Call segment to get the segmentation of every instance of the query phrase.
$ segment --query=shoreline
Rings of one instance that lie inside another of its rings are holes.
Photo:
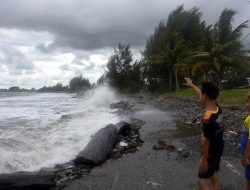
[[[136,95],[131,95],[121,96],[121,101],[110,105],[111,108],[117,109],[116,114],[120,115],[128,123],[139,122],[135,125],[139,126],[143,125],[138,134],[134,133],[129,136],[136,135],[135,139],[129,140],[130,137],[125,136],[119,139],[112,151],[111,155],[102,163],[94,167],[87,165],[75,165],[72,161],[55,167],[46,169],[41,171],[50,174],[50,183],[55,182],[56,186],[51,189],[79,190],[80,189],[122,189],[126,190],[135,189],[194,189],[198,188],[196,183],[199,154],[199,136],[201,132],[200,125],[200,116],[203,112],[201,105],[196,101],[183,98],[169,96],[141,95]],[[221,173],[222,179],[234,179],[233,184],[231,180],[223,180],[223,189],[243,189],[240,184],[244,184],[243,169],[239,163],[240,156],[239,149],[239,136],[244,115],[239,107],[223,107],[224,113],[223,123],[226,125],[225,140],[225,149],[222,164],[222,169]],[[145,143],[133,145],[133,143],[141,141],[139,137]],[[31,173],[26,177],[33,179],[34,175]],[[53,180],[51,176],[54,171],[56,174]],[[180,176],[187,179],[181,181]],[[128,180],[132,177],[135,181]]]
[[[202,107],[196,102],[191,102],[181,98],[165,97],[159,97],[146,95],[131,95],[129,96],[124,96],[120,104],[119,114],[125,115],[129,118],[133,118],[141,120],[145,122],[140,131],[141,136],[144,143],[136,153],[123,155],[123,157],[116,160],[108,160],[100,166],[93,168],[89,174],[80,179],[72,181],[63,189],[67,190],[94,189],[98,190],[119,189],[129,190],[134,189],[178,189],[182,190],[191,189],[198,189],[197,182],[197,173],[199,154],[199,136],[200,132],[198,115],[203,113]],[[238,142],[239,144],[239,134],[243,120],[241,120],[244,114],[239,110],[224,109],[224,124],[228,126],[225,135],[225,150],[221,165],[222,189],[227,190],[238,189],[242,189],[244,182],[243,169],[239,162],[240,156]],[[155,150],[153,146],[159,146],[159,141],[162,141],[169,145],[174,145],[175,149],[164,149]],[[145,110],[149,110],[153,109],[156,113],[140,114]],[[160,112],[155,111],[160,110]]]
[[[134,120],[129,123],[122,121],[116,124],[110,124],[104,127],[99,130],[94,134],[89,142],[78,154],[74,159],[68,162],[63,164],[59,164],[54,167],[42,168],[40,170],[32,172],[26,171],[20,171],[12,173],[4,173],[0,174],[0,190],[31,190],[35,189],[42,190],[59,190],[65,187],[69,181],[74,181],[72,180],[78,179],[86,175],[95,167],[99,166],[108,160],[114,160],[120,158],[124,154],[136,152],[143,142],[140,138],[139,130],[142,124],[140,120]]]

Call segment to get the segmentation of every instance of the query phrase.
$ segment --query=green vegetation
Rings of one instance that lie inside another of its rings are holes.
[[[88,79],[84,78],[81,76],[77,77],[75,77],[71,79],[69,83],[69,87],[70,91],[76,91],[87,90],[91,88],[91,85]]]
[[[87,90],[91,88],[92,86],[89,81],[88,79],[84,78],[80,75],[80,76],[75,77],[70,80],[69,82],[69,86],[64,86],[60,83],[58,83],[54,86],[48,87],[45,86],[37,90],[39,92],[74,92]]]
[[[37,90],[33,88],[29,89],[21,88],[17,86],[10,87],[9,89],[0,89],[0,92],[52,92],[50,93],[59,92],[73,92],[84,91],[92,88],[95,85],[91,85],[88,79],[84,78],[80,75],[80,76],[75,77],[70,80],[69,85],[64,86],[60,83],[55,84],[57,85],[51,86],[44,86],[38,89]]]
[[[175,95],[179,97],[190,97],[195,96],[195,94],[193,90],[189,88],[187,89],[182,89],[175,92],[174,95]]]
[[[58,83],[54,86],[48,87],[44,86],[44,87],[38,89],[37,91],[40,92],[64,92],[68,90],[68,86],[64,86],[60,83]]]
[[[131,92],[135,92],[143,88],[144,83],[143,80],[140,62],[137,61],[133,62],[132,54],[129,45],[127,45],[119,44],[117,48],[115,48],[114,53],[109,59],[107,66],[107,72],[98,80],[98,84],[102,83],[102,82],[106,81],[111,85],[116,88],[120,90],[124,90],[127,89]]]
[[[31,92],[35,91],[33,87],[32,89],[21,88],[18,86],[13,86],[7,89],[0,89],[0,92]]]
[[[220,95],[218,99],[218,101],[223,103],[232,105],[233,104],[237,104],[244,105],[246,95],[247,91],[247,89],[232,89],[228,90],[225,90],[221,91]]]
[[[233,105],[236,104],[240,105],[244,105],[246,93],[247,93],[248,89],[231,89],[229,90],[224,90],[220,91],[220,94],[218,100],[220,103]],[[178,91],[173,93],[170,93],[170,95],[175,95],[178,97],[193,98],[197,98],[193,90],[191,89],[182,89]],[[167,96],[169,95],[168,93]]]
[[[128,45],[119,44],[110,58],[107,67],[107,72],[100,78],[99,82],[105,81],[116,88],[120,90],[141,91],[139,90],[162,93],[178,91],[177,95],[187,96],[193,93],[185,90],[179,91],[183,86],[182,81],[185,76],[190,76],[197,85],[204,81],[211,81],[215,83],[222,89],[232,89],[248,85],[246,78],[250,76],[250,63],[249,50],[246,50],[242,43],[246,38],[242,35],[247,26],[247,21],[242,22],[239,26],[234,27],[232,22],[236,12],[231,9],[224,9],[215,25],[208,25],[202,18],[202,12],[197,8],[193,8],[189,10],[184,10],[183,4],[171,12],[167,19],[160,22],[152,35],[148,39],[140,61],[133,61],[133,56]]]

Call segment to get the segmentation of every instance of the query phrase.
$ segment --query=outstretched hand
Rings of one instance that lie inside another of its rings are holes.
[[[191,79],[187,77],[183,78],[185,79],[186,83],[183,84],[190,87],[193,85],[193,84]]]

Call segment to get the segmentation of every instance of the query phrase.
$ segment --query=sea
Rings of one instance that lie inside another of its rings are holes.
[[[36,171],[46,167],[53,167],[58,164],[62,164],[68,162],[76,157],[80,151],[84,149],[93,134],[94,134],[100,129],[111,123],[115,123],[119,122],[121,118],[116,114],[116,110],[110,108],[110,104],[119,101],[115,92],[111,89],[104,86],[80,94],[64,93],[24,93],[6,92],[0,93],[0,173],[11,173],[21,171]]]

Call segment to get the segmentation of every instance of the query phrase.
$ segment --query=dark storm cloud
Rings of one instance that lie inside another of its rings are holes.
[[[204,12],[204,17],[212,24],[217,21],[220,13],[225,7],[233,8],[238,11],[237,24],[245,20],[249,19],[250,6],[247,0],[217,0],[205,1],[191,0],[187,1],[181,0],[159,0],[155,1],[151,0],[94,0],[90,1],[70,0],[27,0],[23,1],[19,0],[2,0],[0,8],[0,27],[7,28],[15,28],[23,30],[46,31],[54,35],[54,41],[49,44],[40,44],[36,47],[43,52],[49,52],[64,48],[70,48],[84,50],[90,50],[99,49],[107,47],[114,47],[118,42],[127,43],[134,47],[143,47],[148,36],[152,33],[154,28],[159,22],[167,17],[171,10],[172,10],[183,3],[187,9],[197,6]]]
[[[130,43],[136,46],[141,45],[146,36],[144,32],[149,30],[151,26],[147,25],[147,21],[152,23],[152,19],[148,18],[146,22],[141,20],[140,16],[143,11],[148,11],[149,6],[144,8],[140,2],[137,10],[135,4],[131,0],[126,2],[110,1],[109,2],[100,0],[98,1],[60,1],[39,0],[37,1],[30,0],[22,1],[4,0],[1,2],[0,13],[0,27],[11,28],[16,28],[24,30],[47,31],[51,32],[55,37],[54,42],[48,46],[41,44],[37,47],[45,52],[60,47],[68,46],[78,49],[96,49],[106,47],[112,47],[120,41]],[[133,19],[130,15],[134,15]]]

